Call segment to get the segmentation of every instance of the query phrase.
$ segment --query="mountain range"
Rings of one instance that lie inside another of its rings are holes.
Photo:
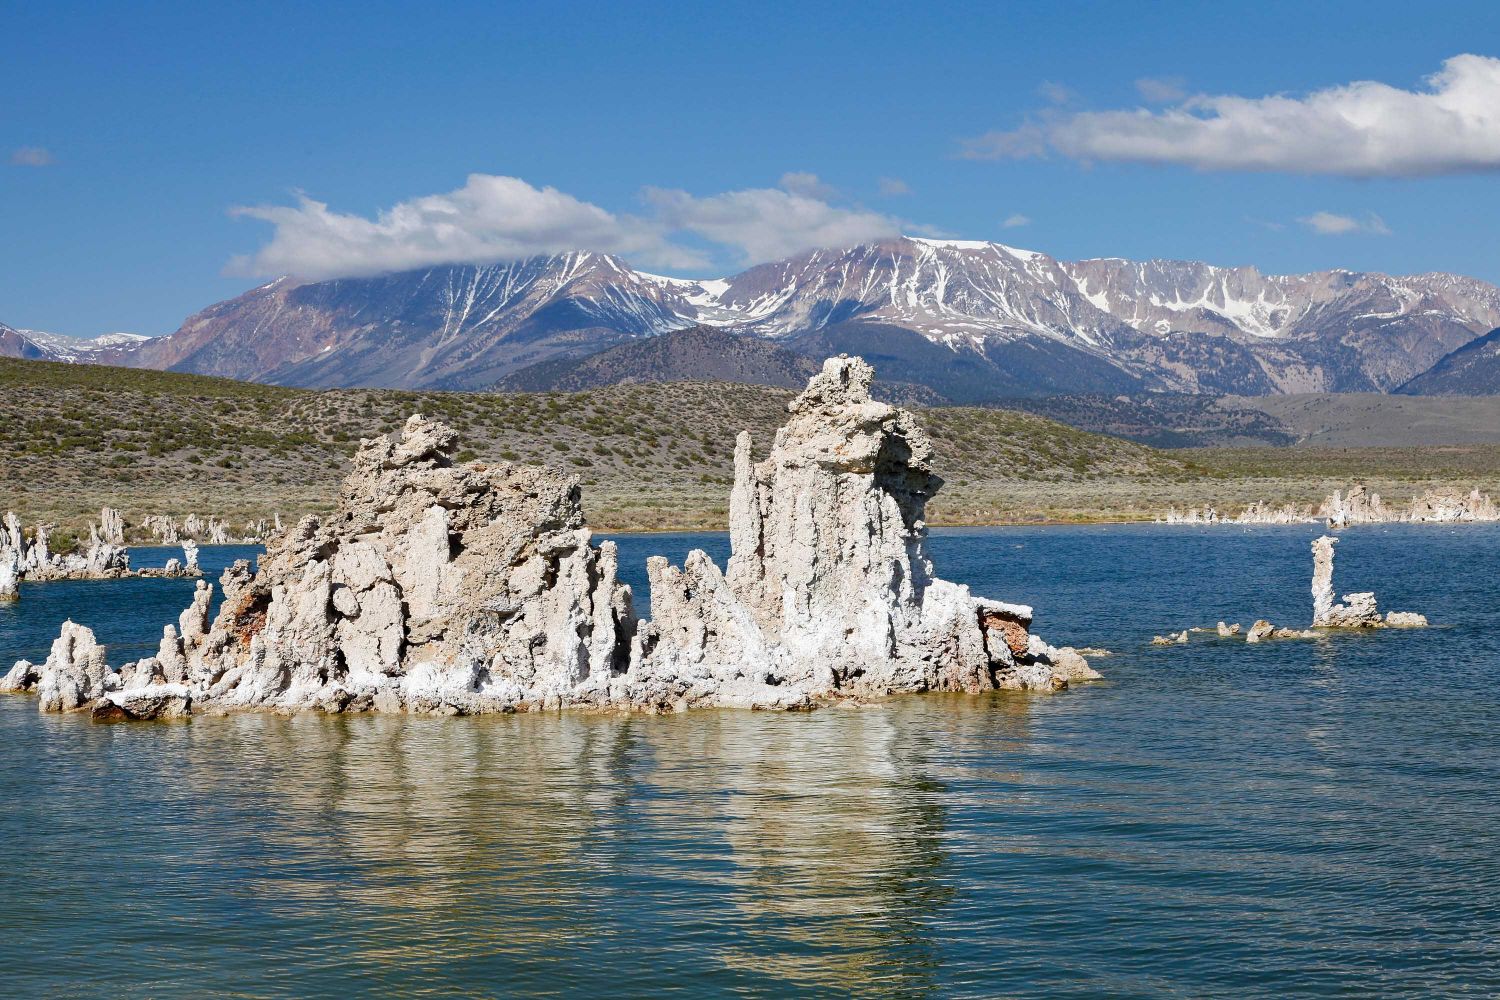
[[[160,338],[66,342],[0,326],[0,354],[170,369],[296,386],[484,389],[498,384],[547,388],[557,378],[597,379],[603,363],[618,381],[641,376],[634,368],[700,366],[716,351],[703,342],[671,341],[690,355],[669,360],[653,336],[694,327],[720,328],[787,354],[755,356],[787,380],[796,367],[788,358],[847,352],[867,356],[886,383],[914,385],[953,403],[1072,393],[1186,392],[1255,395],[1307,392],[1421,391],[1421,377],[1500,325],[1500,289],[1475,279],[1440,272],[1402,277],[1334,270],[1297,275],[1265,275],[1251,267],[1219,267],[1199,262],[1098,259],[1071,262],[997,243],[907,237],[843,248],[815,250],[716,280],[675,279],[638,271],[613,255],[578,251],[485,266],[453,265],[375,277],[312,282],[281,278],[190,316],[174,334]],[[590,375],[573,374],[572,361],[615,349]],[[1500,367],[1480,351],[1476,364]],[[1464,384],[1485,384],[1471,372]]]
[[[107,354],[112,359],[123,349],[127,350],[153,339],[142,335],[123,333],[112,333],[89,339],[76,338],[26,329],[17,329],[0,322],[0,356],[39,360],[49,360],[76,363],[92,363]]]

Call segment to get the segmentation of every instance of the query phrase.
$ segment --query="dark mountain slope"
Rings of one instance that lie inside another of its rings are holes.
[[[1500,327],[1489,333],[1447,354],[1427,371],[1405,383],[1396,392],[1407,395],[1500,395]]]
[[[721,328],[698,326],[623,343],[582,358],[557,358],[524,368],[501,379],[494,388],[503,391],[572,391],[624,383],[651,383],[708,380],[793,388],[801,387],[818,368],[817,361],[760,338],[740,335]]]

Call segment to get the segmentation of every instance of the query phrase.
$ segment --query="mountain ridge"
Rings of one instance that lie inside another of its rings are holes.
[[[1252,267],[1226,268],[1194,261],[1098,259],[1071,262],[997,243],[904,237],[842,248],[816,249],[716,279],[672,278],[635,270],[615,255],[576,251],[493,265],[454,265],[365,278],[310,282],[281,278],[196,313],[169,337],[100,349],[91,360],[310,387],[482,388],[541,361],[595,354],[620,344],[694,326],[726,327],[806,355],[846,352],[889,356],[882,379],[923,384],[956,401],[1061,393],[1151,391],[1263,394],[1336,391],[1393,391],[1500,323],[1500,289],[1476,279],[1441,273],[1394,276],[1336,269],[1297,275],[1267,275]]]

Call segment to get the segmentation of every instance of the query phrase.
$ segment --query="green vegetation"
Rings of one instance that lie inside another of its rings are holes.
[[[299,390],[172,373],[0,359],[0,507],[80,531],[104,503],[122,508],[133,525],[148,513],[220,515],[236,528],[252,518],[328,510],[359,438],[396,430],[413,411],[442,419],[461,433],[464,461],[541,463],[569,471],[583,482],[585,505],[595,526],[612,530],[717,527],[725,521],[735,435],[749,429],[762,456],[783,419],[788,390],[726,383],[629,384],[571,393],[453,393],[382,390]],[[1316,500],[1332,488],[1362,478],[1394,499],[1419,491],[1432,481],[1491,484],[1500,465],[1500,446],[1442,449],[1305,451],[1272,448],[1167,452],[1080,430],[1035,415],[998,409],[938,408],[918,411],[935,444],[937,468],[949,481],[931,510],[933,524],[1148,517],[1172,505],[1236,506],[1252,500]]]

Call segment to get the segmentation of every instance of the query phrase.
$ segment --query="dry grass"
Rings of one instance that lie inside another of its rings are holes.
[[[722,527],[725,521],[735,435],[748,428],[763,455],[784,415],[786,390],[724,383],[628,384],[575,393],[421,393],[390,390],[297,390],[180,374],[2,359],[0,368],[0,507],[80,531],[102,504],[120,507],[133,525],[148,513],[219,515],[237,526],[253,518],[328,510],[360,437],[395,431],[413,411],[440,418],[461,432],[464,459],[548,464],[580,476],[591,523],[609,531]],[[1398,499],[1432,482],[1494,482],[1500,446],[1436,449],[1308,451],[1277,449],[1161,451],[1027,414],[996,409],[940,408],[920,411],[949,484],[930,509],[933,524],[975,524],[1014,521],[1148,518],[1169,507],[1209,503],[1231,508],[1253,500],[1314,500],[1358,477]]]

